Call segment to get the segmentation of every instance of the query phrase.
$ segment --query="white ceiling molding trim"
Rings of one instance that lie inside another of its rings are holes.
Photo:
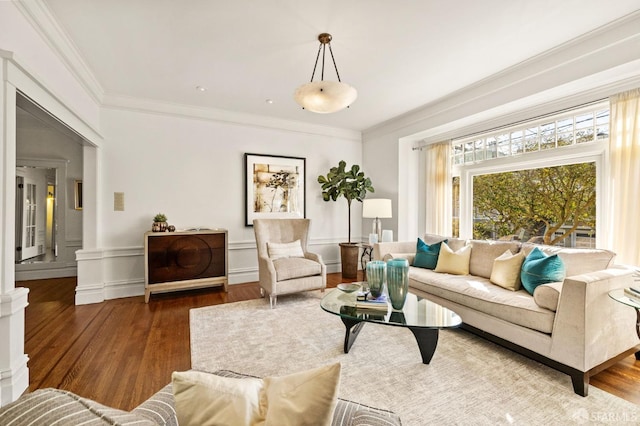
[[[43,38],[78,82],[84,87],[89,95],[98,103],[102,102],[104,90],[92,71],[83,59],[78,50],[66,33],[60,26],[48,7],[42,0],[22,0],[13,2],[35,29],[40,33]]]
[[[587,78],[602,72],[620,67],[640,59],[640,12],[635,12],[618,20],[529,59],[417,109],[372,127],[363,131],[363,140],[393,133],[401,137],[411,136],[434,126],[444,124],[437,120],[448,112],[457,111],[459,116],[465,109],[471,114],[479,112],[472,104],[484,103],[489,108],[517,101],[546,90],[570,84],[574,81]],[[635,66],[635,74],[640,76],[640,70]],[[599,83],[594,80],[592,88]],[[622,78],[630,78],[626,73]],[[611,81],[601,83],[611,84]]]
[[[282,119],[266,116],[243,113],[226,110],[171,103],[156,100],[135,98],[122,95],[105,94],[102,107],[107,108],[129,110],[142,112],[163,114],[187,118],[214,121],[300,133],[332,137],[361,142],[362,138],[361,132],[353,130]]]
[[[580,80],[576,80],[562,86],[539,92],[533,95],[448,122],[411,135],[405,138],[414,142],[418,141],[417,148],[446,139],[451,139],[466,135],[484,131],[516,122],[551,113],[608,97],[616,93],[640,87],[640,60]]]
[[[0,49],[0,56],[3,60],[2,66],[6,66],[7,72],[6,78],[14,85],[23,96],[46,111],[62,123],[71,129],[83,138],[90,144],[99,147],[103,141],[103,137],[96,128],[66,102],[64,97],[60,95],[45,85],[42,78],[28,68],[18,59],[14,53]]]

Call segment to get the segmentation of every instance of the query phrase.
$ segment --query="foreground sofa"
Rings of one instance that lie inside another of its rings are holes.
[[[63,390],[48,388],[35,391],[24,395],[16,401],[0,409],[0,426],[9,424],[13,426],[34,425],[109,425],[137,426],[154,425],[178,426],[172,384],[169,384],[133,410],[128,412],[108,407],[91,400]],[[338,399],[333,416],[332,426],[355,426],[362,425],[401,426],[400,418],[394,413],[345,400]],[[214,374],[226,377],[247,377],[230,371],[219,371]]]
[[[523,243],[516,241],[485,241],[448,238],[447,245],[455,251],[470,244],[469,274],[453,275],[410,265],[409,284],[412,292],[453,310],[461,316],[464,328],[565,373],[570,375],[575,393],[584,396],[588,394],[589,377],[606,368],[621,359],[634,353],[640,360],[640,343],[635,330],[636,313],[629,307],[615,301],[608,296],[610,290],[632,286],[634,269],[613,265],[614,253],[606,250],[590,249],[574,249]],[[494,284],[490,280],[494,261],[509,249],[513,255],[521,251],[526,257],[536,246],[548,255],[556,254],[564,263],[566,274],[564,281],[540,285],[532,295],[523,289],[513,291]],[[416,253],[416,241],[379,243],[374,246],[374,259],[406,258],[413,265]],[[423,242],[430,245],[443,241],[445,237],[427,234]]]

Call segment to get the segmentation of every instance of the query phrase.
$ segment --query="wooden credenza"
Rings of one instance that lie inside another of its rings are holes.
[[[145,240],[144,248],[145,254],[145,302],[149,303],[150,294],[180,290],[216,286],[224,286],[224,291],[228,291],[228,245],[227,230],[221,229],[207,230],[168,232],[146,232],[144,236]]]

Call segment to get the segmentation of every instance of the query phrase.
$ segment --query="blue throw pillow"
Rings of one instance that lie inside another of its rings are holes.
[[[561,258],[556,254],[549,256],[536,247],[531,252],[525,259],[522,265],[521,272],[521,281],[523,286],[527,292],[533,295],[535,288],[540,285],[553,282],[563,281],[565,277],[566,273],[564,264]]]
[[[417,242],[416,254],[413,262],[413,266],[429,269],[435,269],[438,259],[440,249],[442,242],[439,242],[431,245],[427,245],[424,241],[419,238],[418,237]],[[444,240],[445,243],[448,240]]]

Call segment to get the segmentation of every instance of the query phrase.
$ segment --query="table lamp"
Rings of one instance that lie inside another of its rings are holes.
[[[378,241],[382,241],[382,227],[380,218],[392,218],[392,205],[390,199],[363,199],[363,218],[373,218],[372,233],[377,235]]]

